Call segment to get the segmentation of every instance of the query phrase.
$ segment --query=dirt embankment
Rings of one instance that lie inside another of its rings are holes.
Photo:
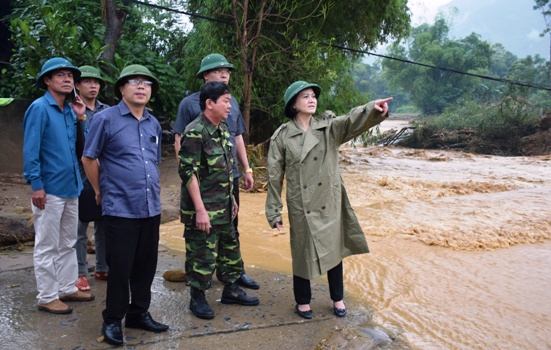
[[[30,206],[31,191],[29,186],[24,181],[22,174],[0,174],[0,247],[12,246],[16,247],[34,239],[34,232],[32,226],[32,214]]]
[[[538,156],[551,154],[551,114],[549,114],[540,121],[538,129],[532,134],[520,138],[515,136],[505,136],[497,138],[490,138],[481,136],[474,129],[465,129],[446,131],[438,130],[428,125],[423,125],[413,128],[407,136],[402,135],[399,142],[393,143],[401,146],[419,149],[430,149],[457,150],[477,154],[481,154],[505,156]],[[401,132],[397,130],[392,130],[382,137],[383,140],[392,139],[393,134]]]

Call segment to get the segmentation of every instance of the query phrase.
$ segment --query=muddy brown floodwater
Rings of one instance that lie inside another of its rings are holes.
[[[342,174],[350,199],[367,237],[371,253],[344,259],[346,298],[353,299],[373,312],[373,321],[393,336],[404,340],[414,349],[551,349],[551,156],[533,157],[507,157],[483,156],[452,152],[379,147],[355,148],[345,146],[340,149]],[[288,226],[281,232],[269,229],[264,214],[265,193],[242,193],[241,198],[240,223],[242,250],[245,263],[291,275]],[[179,222],[171,222],[162,226],[162,243],[172,248],[184,250],[183,227]]]

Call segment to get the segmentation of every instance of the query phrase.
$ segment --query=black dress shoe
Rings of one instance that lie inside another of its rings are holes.
[[[125,327],[130,328],[134,328],[141,329],[152,332],[163,332],[169,329],[169,326],[160,323],[153,320],[149,312],[145,312],[141,314],[129,315],[126,316]]]
[[[299,316],[306,319],[312,319],[313,317],[313,311],[311,310],[303,311],[299,310],[298,304],[296,304],[295,309]]]
[[[333,313],[338,317],[344,317],[347,313],[347,309],[341,309],[334,307],[333,308]]]
[[[123,344],[123,335],[121,323],[119,322],[108,323],[104,322],[102,326],[102,333],[106,342],[113,345],[119,345]]]
[[[260,286],[257,282],[250,278],[247,274],[243,273],[238,280],[238,285],[239,285],[245,288],[257,290],[261,287]]]

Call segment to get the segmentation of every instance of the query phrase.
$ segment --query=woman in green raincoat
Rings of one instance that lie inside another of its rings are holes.
[[[330,115],[322,117],[313,117],[317,107],[317,99],[322,89],[318,85],[302,81],[297,81],[289,86],[284,95],[285,115],[291,120],[278,128],[274,133],[271,139],[268,157],[268,191],[265,210],[270,227],[279,229],[283,228],[282,215],[283,205],[281,195],[284,176],[286,176],[286,198],[289,217],[293,275],[293,289],[296,303],[295,310],[302,318],[311,319],[314,315],[310,308],[311,292],[310,280],[327,273],[334,314],[339,317],[345,316],[347,311],[344,303],[343,272],[342,259],[353,254],[369,253],[366,239],[348,199],[339,170],[339,149],[340,145],[361,134],[384,120],[388,111],[387,102],[393,98],[376,100],[355,108],[345,115],[337,117]]]

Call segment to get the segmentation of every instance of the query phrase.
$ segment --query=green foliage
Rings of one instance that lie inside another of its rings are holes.
[[[534,0],[536,5],[534,6],[534,10],[539,10],[541,11],[547,25],[547,28],[541,33],[541,37],[548,33],[551,32],[551,1],[549,0]]]
[[[412,105],[407,94],[400,89],[391,89],[383,73],[381,64],[381,60],[376,60],[372,65],[359,61],[354,65],[352,73],[355,88],[361,93],[367,96],[368,99],[372,100],[387,97],[394,97],[390,104],[391,112],[410,113],[418,112],[417,111],[416,107]]]
[[[452,146],[455,142],[468,150],[480,152],[501,152],[508,154],[518,152],[519,139],[534,132],[543,113],[551,108],[549,91],[468,76],[458,73],[384,59],[383,64],[383,75],[391,88],[406,92],[414,105],[426,116],[418,128],[406,142],[400,142],[403,146],[427,148]],[[454,40],[448,38],[448,26],[444,18],[438,17],[434,25],[424,24],[413,29],[411,39],[404,45],[393,45],[389,55],[397,58],[468,73],[506,79],[532,85],[549,86],[551,75],[551,67],[549,62],[539,56],[520,59],[504,49],[503,45],[499,44],[490,45],[474,33],[465,38]]]
[[[296,80],[304,80],[318,83],[323,89],[318,112],[334,107],[334,113],[344,113],[354,106],[347,103],[365,102],[354,90],[350,72],[350,60],[359,54],[334,48],[326,44],[334,44],[356,49],[372,48],[379,42],[386,41],[392,36],[399,37],[405,35],[409,29],[409,12],[404,0],[377,1],[353,0],[336,4],[332,0],[314,1],[293,1],[289,0],[267,1],[238,1],[230,2],[219,0],[189,0],[187,11],[215,18],[229,24],[223,24],[196,18],[192,19],[194,28],[190,33],[185,49],[188,54],[184,59],[183,71],[197,72],[202,57],[213,52],[223,53],[236,68],[230,83],[233,92],[242,103],[250,95],[250,106],[243,105],[244,114],[250,111],[250,126],[251,140],[263,142],[265,135],[262,131],[259,137],[254,136],[255,130],[272,132],[284,120],[282,97],[287,87]],[[201,82],[189,73],[185,78],[187,86],[200,86]],[[247,74],[253,74],[252,85],[247,91]],[[358,20],[350,21],[351,12]],[[249,4],[245,12],[244,4]]]
[[[438,129],[449,131],[463,129],[471,129],[475,131],[478,137],[485,139],[506,139],[512,142],[517,142],[522,137],[530,134],[534,132],[540,119],[538,108],[527,99],[517,95],[510,95],[497,102],[492,102],[485,104],[467,98],[462,102],[449,107],[441,115],[427,119],[427,122],[432,124]]]
[[[141,64],[149,68],[159,80],[160,86],[159,92],[150,103],[157,117],[165,117],[169,119],[175,119],[179,103],[184,96],[184,84],[181,78],[180,68],[182,64],[182,59],[185,55],[183,48],[187,39],[182,27],[178,22],[176,16],[169,12],[143,6],[135,5],[128,8],[123,33],[120,40],[116,55],[116,71],[120,72],[127,64]],[[157,5],[169,7],[173,5],[174,1],[158,1]]]
[[[102,19],[102,8],[96,0],[13,0],[14,11],[9,17],[12,40],[16,49],[11,58],[11,66],[3,72],[1,77],[0,94],[6,96],[34,98],[41,96],[44,92],[35,86],[35,81],[43,63],[51,57],[60,56],[67,58],[75,65],[92,65],[98,67],[110,67],[114,76],[103,74],[106,81],[112,84],[117,78],[120,71],[127,65],[133,63],[146,65],[160,81],[160,90],[158,95],[152,99],[150,105],[157,117],[165,116],[170,117],[175,116],[177,107],[183,95],[183,88],[179,71],[183,54],[182,48],[186,38],[182,28],[177,24],[174,16],[166,11],[135,5],[125,6],[118,2],[119,9],[127,14],[114,63],[99,60],[100,55],[106,48],[102,45],[105,29]],[[100,97],[109,99],[113,97],[112,89],[106,89]],[[160,6],[171,6],[173,1],[157,1]]]
[[[492,48],[494,52],[491,60],[490,71],[491,75],[500,78],[504,78],[510,68],[518,58],[514,55],[506,50],[503,45],[498,43],[493,45]]]
[[[96,1],[88,0],[77,1],[65,0],[46,1],[42,0],[12,0],[13,12],[6,20],[10,22],[10,28],[13,33],[12,40],[16,48],[11,59],[12,65],[3,71],[0,92],[1,96],[11,96],[15,97],[24,96],[33,98],[44,94],[35,85],[35,81],[43,63],[48,59],[55,56],[67,57],[72,63],[77,65],[81,62],[96,63],[95,59],[103,49],[100,40],[102,27],[93,25],[101,15],[101,10]]]
[[[14,11],[9,18],[15,52],[11,59],[12,66],[2,73],[0,91],[1,95],[34,98],[43,93],[34,86],[34,81],[44,61],[53,56],[64,56],[76,65],[88,64],[108,69],[113,74],[104,76],[108,82],[113,83],[124,66],[131,63],[144,64],[160,79],[160,92],[150,103],[158,116],[175,117],[177,106],[184,94],[199,89],[203,82],[195,76],[202,58],[212,52],[222,53],[237,67],[231,81],[234,95],[240,100],[250,96],[250,104],[243,108],[252,111],[251,120],[268,120],[271,124],[259,124],[263,130],[273,130],[282,120],[282,96],[287,86],[295,80],[308,80],[321,84],[324,94],[320,100],[320,111],[330,107],[337,113],[344,113],[356,104],[365,102],[365,97],[355,92],[350,74],[350,58],[356,57],[356,53],[333,48],[326,44],[336,44],[355,49],[373,48],[377,43],[405,35],[409,29],[409,14],[406,0],[375,1],[353,0],[337,5],[331,0],[298,2],[289,0],[268,1],[176,0],[158,0],[156,4],[170,8],[177,8],[218,20],[214,22],[200,17],[191,17],[192,31],[186,34],[174,13],[128,2],[124,0],[115,0],[118,12],[126,15],[122,32],[113,62],[100,62],[105,34],[102,9],[97,0],[13,0]],[[351,12],[360,20],[349,21]],[[104,97],[110,98],[113,92],[107,89]],[[246,83],[253,73],[252,87]],[[260,126],[251,125],[250,130],[258,130]]]
[[[407,49],[399,45],[393,45],[390,50],[390,56],[433,66],[480,74],[488,72],[491,65],[491,59],[494,52],[489,43],[481,40],[478,35],[474,33],[467,37],[459,40],[448,40],[449,27],[443,17],[438,17],[433,26],[425,24],[413,29],[413,33]],[[408,64],[388,59],[383,59],[384,75],[391,87],[403,91],[407,91],[412,102],[421,111],[426,114],[434,114],[441,113],[445,107],[457,101],[461,96],[471,93],[476,90],[479,81],[467,76],[445,70],[433,69],[423,66]]]

